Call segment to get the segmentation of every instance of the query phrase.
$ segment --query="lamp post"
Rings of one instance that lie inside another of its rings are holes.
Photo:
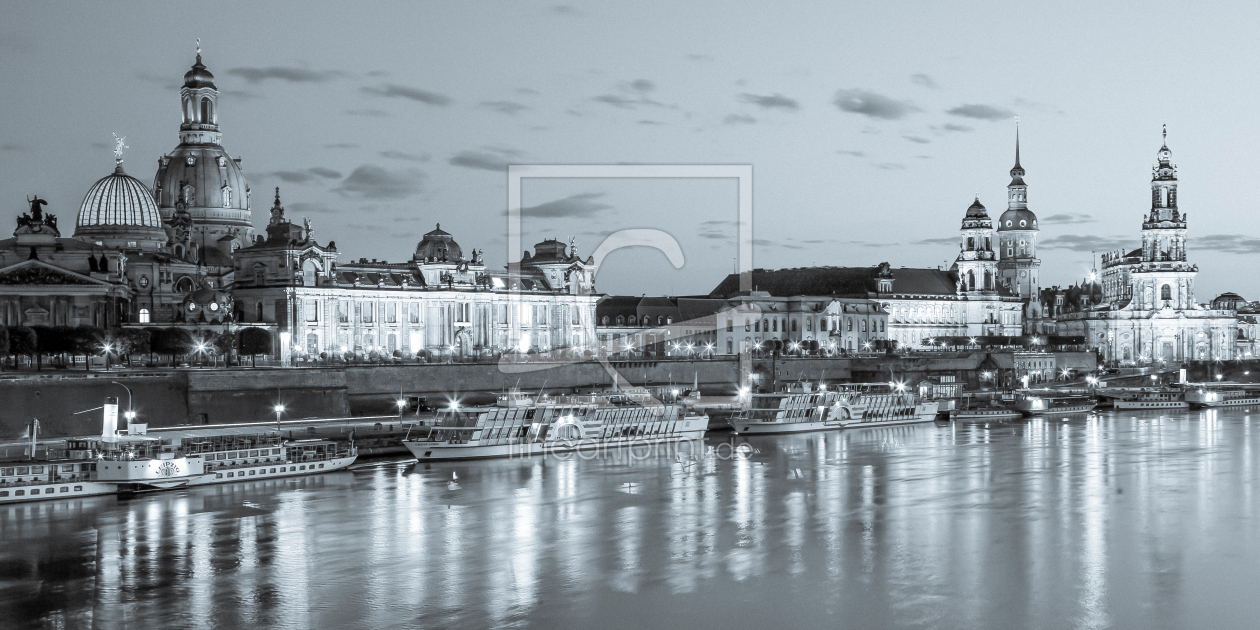
[[[403,413],[407,406],[406,399],[401,398],[396,401],[398,412],[398,416],[401,421]]]
[[[127,421],[129,428],[136,415],[132,403],[132,392],[126,385],[116,381],[111,381],[111,383],[123,387],[128,393],[128,404],[127,409],[124,413],[124,417]]]
[[[278,432],[280,429],[281,415],[285,410],[285,406],[282,404],[276,404],[273,409],[276,415],[276,422]]]

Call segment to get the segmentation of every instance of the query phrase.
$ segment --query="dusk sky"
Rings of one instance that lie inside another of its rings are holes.
[[[1137,248],[1163,122],[1180,173],[1180,209],[1189,216],[1189,259],[1200,266],[1196,296],[1201,303],[1228,289],[1260,300],[1260,279],[1241,272],[1260,260],[1260,227],[1255,226],[1251,183],[1260,169],[1260,121],[1253,113],[1260,91],[1257,5],[1046,3],[815,3],[647,2],[558,5],[550,3],[118,2],[82,5],[9,2],[0,9],[0,210],[8,218],[25,211],[24,196],[40,194],[68,234],[86,190],[113,169],[111,132],[127,138],[126,172],[151,184],[159,157],[177,145],[180,85],[200,36],[204,62],[217,79],[224,147],[241,162],[251,183],[255,226],[265,227],[275,185],[291,218],[311,217],[318,241],[335,240],[344,262],[362,257],[402,261],[438,222],[468,251],[480,247],[494,266],[506,262],[506,164],[753,164],[756,267],[952,264],[960,221],[976,192],[994,219],[1004,210],[1018,114],[1031,209],[1041,218],[1042,285],[1073,283],[1089,272],[1092,251]],[[525,242],[574,236],[586,256],[614,229],[652,227],[667,230],[680,241],[688,262],[677,271],[658,251],[624,250],[607,258],[595,287],[612,294],[695,294],[709,292],[734,265],[735,181],[559,180],[525,184]]]

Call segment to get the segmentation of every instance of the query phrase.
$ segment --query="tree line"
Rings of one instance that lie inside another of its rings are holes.
[[[27,366],[41,371],[47,358],[55,367],[65,367],[74,363],[77,357],[84,356],[85,369],[90,369],[90,356],[104,356],[107,364],[116,359],[131,366],[135,358],[147,358],[146,366],[157,366],[156,357],[164,357],[171,366],[189,360],[212,360],[217,367],[221,358],[229,366],[233,357],[249,356],[254,366],[258,355],[272,353],[272,336],[269,330],[256,327],[245,328],[235,333],[227,332],[199,331],[195,334],[184,328],[169,327],[127,328],[107,330],[90,326],[0,326],[0,369],[20,369],[24,358]]]

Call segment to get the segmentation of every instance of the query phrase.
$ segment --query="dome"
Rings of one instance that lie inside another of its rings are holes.
[[[1026,209],[1009,209],[1000,216],[999,221],[998,231],[1017,231],[1021,230],[1030,231],[1039,231],[1036,215],[1032,211],[1025,208]]]
[[[463,260],[462,250],[450,234],[440,229],[440,224],[437,224],[437,229],[425,234],[417,246],[413,259],[422,261],[432,259],[440,261],[444,260],[452,262]]]
[[[148,188],[138,180],[125,174],[120,163],[114,173],[97,181],[86,194],[77,217],[75,236],[120,241],[153,241],[152,246],[159,246],[165,243],[166,237],[160,213]]]
[[[217,144],[180,144],[169,154],[160,158],[158,170],[154,180],[153,193],[163,217],[170,218],[174,213],[177,203],[182,202],[194,221],[206,231],[207,243],[230,233],[252,235],[253,227],[250,210],[250,187],[239,163]]]
[[[197,54],[196,62],[192,67],[184,76],[184,87],[193,88],[207,87],[217,89],[213,82],[213,76],[202,62],[200,53]]]
[[[1214,310],[1239,310],[1239,307],[1245,306],[1247,302],[1243,297],[1236,293],[1231,292],[1227,292],[1218,296],[1212,300],[1211,305]]]
[[[966,217],[971,218],[987,218],[986,208],[980,203],[977,197],[971,206],[967,210]]]

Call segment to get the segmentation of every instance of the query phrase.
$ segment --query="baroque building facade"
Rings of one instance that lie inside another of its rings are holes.
[[[1190,262],[1187,253],[1187,216],[1179,209],[1177,172],[1167,145],[1165,127],[1163,144],[1159,150],[1151,181],[1151,206],[1142,223],[1142,247],[1125,253],[1117,251],[1104,254],[1100,282],[1101,302],[1079,310],[1060,314],[1058,325],[1060,334],[1084,336],[1088,347],[1100,350],[1106,362],[1119,365],[1196,360],[1227,360],[1235,358],[1238,321],[1236,311],[1196,303],[1193,287],[1199,268]]]

